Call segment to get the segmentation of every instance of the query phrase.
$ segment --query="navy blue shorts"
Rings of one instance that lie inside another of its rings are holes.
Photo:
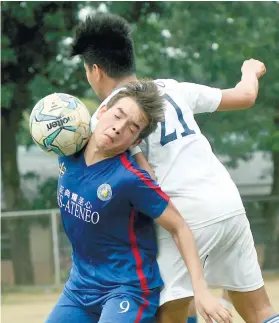
[[[78,298],[74,298],[64,290],[57,303],[47,319],[46,323],[97,323],[155,323],[155,317],[159,304],[159,297],[161,289],[158,288],[144,293],[142,291],[140,295],[135,294],[123,293],[119,294],[109,293],[104,294],[93,300],[92,295],[87,295],[83,294],[83,301],[79,302]]]

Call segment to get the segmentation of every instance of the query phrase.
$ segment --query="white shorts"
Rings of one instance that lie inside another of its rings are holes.
[[[200,255],[201,263],[203,265],[205,278],[209,286],[221,288],[234,291],[245,292],[256,290],[263,286],[264,284],[250,227],[247,217],[244,213],[243,215],[235,216],[200,229],[192,230],[195,237],[197,247]],[[189,274],[186,266],[171,236],[169,235],[162,238],[158,238],[159,250],[158,261],[161,273],[165,286],[161,293],[160,300],[160,306],[169,301],[193,296],[193,292]]]

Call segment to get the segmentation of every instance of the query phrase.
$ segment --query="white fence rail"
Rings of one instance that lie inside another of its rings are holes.
[[[19,211],[1,212],[2,224],[5,219],[11,219],[35,217],[48,216],[50,219],[50,225],[48,229],[52,230],[51,231],[52,247],[52,252],[54,268],[53,267],[54,273],[54,285],[58,286],[62,283],[61,278],[60,250],[59,240],[59,230],[57,217],[59,216],[59,209],[50,209],[46,210],[39,210]]]

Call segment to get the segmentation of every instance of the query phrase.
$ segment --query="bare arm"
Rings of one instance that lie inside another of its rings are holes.
[[[266,70],[265,65],[261,62],[257,60],[251,59],[244,62],[241,69],[242,73],[242,77],[241,80],[234,88],[222,90],[222,99],[217,111],[226,111],[233,110],[246,109],[254,105],[258,94],[258,86],[259,88],[258,80],[261,76],[265,74]]]
[[[191,279],[194,292],[196,307],[200,314],[202,315],[206,322],[212,322],[211,318],[218,322],[232,322],[231,313],[224,308],[223,308],[207,289],[207,286],[204,278],[203,271],[193,234],[189,227],[171,202],[169,202],[168,206],[160,217],[154,220],[160,225],[170,232],[181,254],[190,274]]]
[[[180,252],[189,271],[191,278],[194,291],[197,291],[201,288],[205,288],[206,284],[204,279],[203,272],[198,252],[196,246],[193,234],[189,227],[186,223],[173,204],[170,201],[169,204],[161,216],[155,220],[158,224],[168,231],[169,231],[173,238]]]

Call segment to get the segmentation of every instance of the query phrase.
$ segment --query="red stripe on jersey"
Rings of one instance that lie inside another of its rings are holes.
[[[138,177],[148,186],[153,189],[164,199],[168,202],[170,198],[169,197],[169,196],[162,191],[161,188],[153,184],[152,180],[148,178],[131,164],[132,163],[128,160],[126,155],[124,154],[123,153],[120,157],[122,163],[126,169],[133,173]]]
[[[147,298],[150,293],[150,291],[148,288],[148,283],[143,271],[143,263],[137,243],[136,236],[134,229],[134,223],[136,214],[135,210],[132,210],[132,213],[130,217],[129,228],[129,238],[131,245],[132,250],[136,263],[136,269],[137,275],[139,279],[141,288],[143,293],[142,297],[144,300],[144,302],[139,308],[135,322],[135,323],[139,323],[141,319],[144,310],[149,304],[149,300],[148,302]]]

